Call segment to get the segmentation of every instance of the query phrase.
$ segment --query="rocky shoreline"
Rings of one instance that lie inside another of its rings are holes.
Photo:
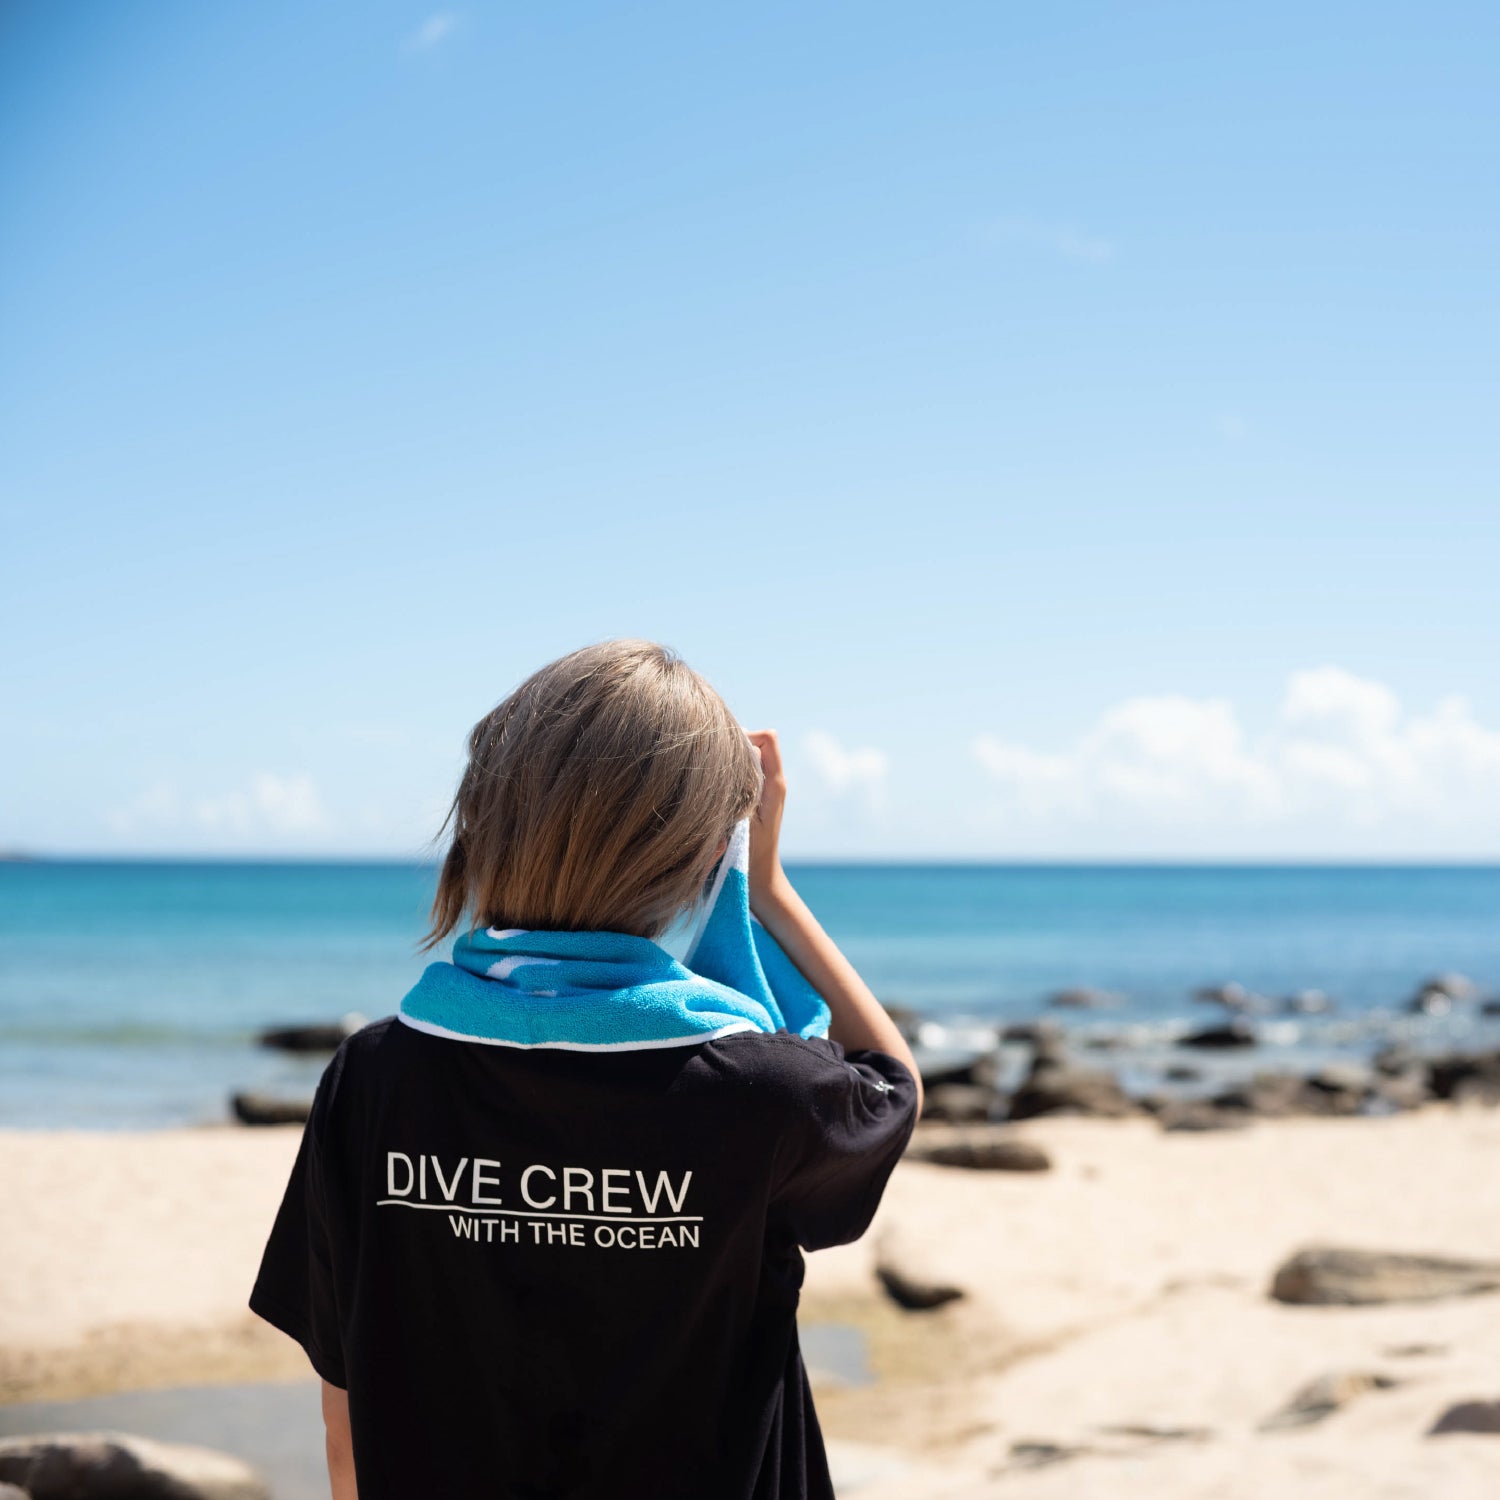
[[[1451,972],[1422,980],[1400,1006],[1337,1020],[1338,1003],[1321,990],[1303,990],[1276,1000],[1234,982],[1203,986],[1191,998],[1219,1013],[1200,1025],[1078,1025],[1079,1015],[1117,1011],[1126,997],[1086,987],[1052,994],[1048,1009],[1071,1017],[1070,1025],[1049,1014],[1010,1023],[942,1019],[897,1003],[886,1006],[913,1047],[927,1092],[924,1120],[948,1123],[997,1123],[1066,1114],[1111,1118],[1150,1114],[1167,1129],[1188,1131],[1239,1128],[1257,1119],[1296,1116],[1379,1117],[1436,1101],[1500,1103],[1500,1029],[1486,1023],[1500,1014],[1500,996],[1488,995],[1469,977]],[[256,1036],[260,1047],[298,1056],[327,1056],[366,1019],[353,1013],[335,1022],[276,1026]],[[273,1126],[304,1122],[311,1098],[239,1090],[229,1098],[230,1117],[243,1126]],[[1302,1051],[1286,1045],[1288,1033],[1322,1025],[1327,1044]],[[1452,1045],[1454,1020],[1473,1022],[1469,1046]]]

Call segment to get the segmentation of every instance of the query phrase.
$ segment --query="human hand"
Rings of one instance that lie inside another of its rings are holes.
[[[779,838],[786,793],[786,782],[776,730],[749,732],[748,737],[759,754],[763,775],[763,783],[760,801],[750,820],[749,880],[752,909],[761,901],[771,896],[784,879],[779,854]]]

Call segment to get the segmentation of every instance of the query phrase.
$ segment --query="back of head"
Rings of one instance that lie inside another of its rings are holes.
[[[453,826],[452,842],[442,867],[424,949],[430,949],[472,913],[471,925],[542,930],[601,930],[656,938],[697,894],[718,846],[758,802],[761,772],[754,748],[715,690],[672,651],[654,643],[626,638],[588,646],[558,659],[533,674],[472,729],[468,763],[443,827]]]

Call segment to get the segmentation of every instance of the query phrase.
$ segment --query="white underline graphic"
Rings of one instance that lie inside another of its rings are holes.
[[[485,1217],[506,1216],[595,1220],[630,1223],[702,1222],[703,1215],[652,1216],[637,1216],[627,1212],[604,1214],[516,1210],[491,1207],[475,1207],[453,1203],[416,1202],[401,1198],[377,1199],[377,1206],[403,1206],[411,1208],[447,1211]]]

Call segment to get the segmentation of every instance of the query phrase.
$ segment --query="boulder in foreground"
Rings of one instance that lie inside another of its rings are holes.
[[[1445,1257],[1314,1246],[1297,1253],[1276,1270],[1269,1294],[1278,1302],[1302,1305],[1357,1305],[1435,1300],[1470,1295],[1500,1289],[1500,1263],[1472,1261]]]
[[[0,1439],[0,1481],[20,1486],[35,1500],[270,1500],[270,1489],[257,1471],[237,1458],[207,1448],[158,1442],[121,1433],[106,1432]]]
[[[1472,1400],[1457,1403],[1442,1414],[1429,1431],[1429,1436],[1459,1433],[1471,1434],[1500,1435],[1500,1400]]]

